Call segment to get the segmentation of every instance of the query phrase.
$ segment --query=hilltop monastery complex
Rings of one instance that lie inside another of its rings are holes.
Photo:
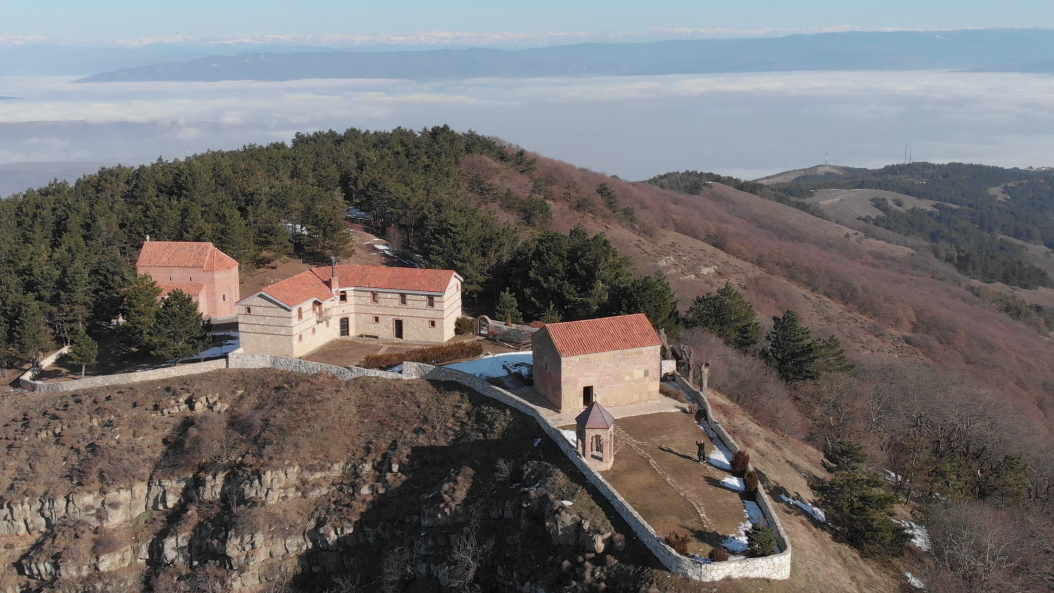
[[[361,337],[441,344],[455,337],[455,323],[462,314],[462,276],[450,270],[336,264],[311,269],[268,286],[239,300],[238,262],[209,243],[147,241],[144,245],[137,264],[139,274],[148,274],[162,287],[163,297],[177,288],[193,296],[204,316],[219,319],[237,316],[241,353],[301,357],[334,340]],[[645,315],[638,314],[596,319],[548,324],[532,336],[534,390],[559,411],[583,410],[597,403],[614,406],[658,400],[661,374],[661,341]]]

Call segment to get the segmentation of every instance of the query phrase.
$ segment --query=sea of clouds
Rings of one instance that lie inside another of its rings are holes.
[[[823,162],[825,151],[830,151],[832,163],[871,168],[902,161],[905,144],[911,144],[914,160],[975,162],[1005,166],[1054,166],[1054,76],[1025,74],[932,72],[795,72],[746,74],[480,80],[429,82],[394,80],[305,80],[285,82],[151,83],[72,83],[73,77],[1,77],[0,91],[0,163],[63,161],[121,162],[130,164],[180,157],[210,149],[226,149],[288,140],[297,132],[354,127],[369,129],[414,128],[443,124],[500,137],[542,154],[634,180],[671,170],[702,169],[749,178]]]

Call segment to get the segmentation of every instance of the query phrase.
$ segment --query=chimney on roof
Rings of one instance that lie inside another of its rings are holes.
[[[332,256],[331,261],[331,269],[330,288],[334,295],[338,294],[339,288],[339,282],[337,274],[337,258]]]

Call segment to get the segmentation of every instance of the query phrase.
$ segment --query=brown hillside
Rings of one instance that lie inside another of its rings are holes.
[[[859,363],[881,365],[914,358],[935,366],[952,377],[965,377],[1002,405],[1009,404],[1022,424],[1048,432],[1054,425],[1054,369],[1047,362],[1054,353],[1051,340],[1003,314],[965,290],[966,279],[928,253],[881,241],[789,207],[717,184],[699,196],[680,195],[643,183],[631,183],[533,154],[537,159],[537,169],[526,176],[479,155],[465,161],[466,172],[482,174],[502,187],[526,194],[534,181],[544,182],[550,196],[555,228],[565,231],[580,223],[593,231],[605,231],[617,247],[632,260],[640,273],[663,272],[672,284],[685,309],[692,299],[730,280],[742,288],[747,298],[766,316],[794,308],[821,335],[837,335]],[[637,222],[625,222],[603,206],[594,189],[605,182],[619,195],[620,205],[634,207]]]

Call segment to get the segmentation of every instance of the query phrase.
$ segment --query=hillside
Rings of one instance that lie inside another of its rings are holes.
[[[271,591],[289,585],[303,591],[403,590],[438,591],[459,577],[487,591],[529,587],[580,589],[575,580],[606,584],[608,590],[634,592],[649,585],[654,560],[640,545],[627,540],[628,527],[581,485],[583,480],[557,448],[533,445],[543,434],[532,420],[456,385],[364,379],[345,382],[328,375],[312,376],[272,371],[221,371],[186,379],[1,402],[6,422],[0,431],[7,453],[0,464],[4,510],[0,518],[5,560],[0,586],[5,591]],[[597,569],[582,569],[583,553]],[[595,533],[603,543],[585,547]]]
[[[81,320],[102,331],[142,237],[213,240],[247,266],[272,266],[290,253],[307,260],[348,255],[340,218],[350,204],[373,214],[393,245],[430,266],[455,268],[465,276],[465,300],[475,311],[492,311],[502,292],[514,290],[526,315],[570,320],[613,313],[644,312],[675,335],[693,299],[729,283],[754,307],[765,335],[772,317],[792,309],[817,338],[837,337],[856,368],[795,385],[782,381],[754,350],[737,351],[694,329],[675,337],[715,364],[711,385],[728,398],[727,415],[744,418],[743,431],[762,431],[755,442],[774,485],[809,500],[811,484],[828,477],[819,462],[835,443],[858,443],[870,469],[907,477],[888,488],[907,504],[898,508],[903,519],[911,512],[973,533],[989,524],[1018,525],[1007,544],[1022,551],[1014,562],[991,569],[997,577],[1030,579],[1017,590],[1036,590],[1051,567],[1042,543],[1052,524],[1048,502],[1054,482],[1054,457],[1048,443],[1054,423],[1054,370],[1047,363],[1054,347],[1042,327],[1011,317],[1013,307],[972,286],[969,278],[925,245],[863,227],[852,229],[766,197],[734,189],[715,176],[670,174],[664,180],[692,190],[681,194],[649,183],[632,183],[508,147],[493,139],[434,128],[421,131],[321,133],[298,136],[294,143],[214,153],[132,169],[109,168],[69,186],[58,184],[0,203],[0,259],[12,282],[0,284],[0,299],[11,356],[25,356],[26,319],[36,317],[45,331]],[[900,568],[926,571],[952,591],[970,574],[957,565],[933,566],[934,559],[858,559],[852,547],[832,543],[827,531],[800,520],[793,530],[807,543],[802,559],[842,558],[830,580],[845,591],[895,588]],[[805,564],[788,583],[767,585],[775,591],[807,590],[818,567]],[[892,188],[875,188],[928,200],[907,174]],[[82,301],[70,302],[68,287],[86,270],[113,272],[88,275]],[[1006,185],[1007,170],[983,171],[976,186]],[[1044,197],[1041,186],[1004,186],[1009,195]],[[783,475],[775,448],[799,452],[784,460],[796,471]],[[964,191],[955,211],[986,206]],[[954,200],[953,183],[927,189]],[[936,181],[947,169],[918,167]],[[47,254],[41,266],[29,254]]]
[[[802,178],[825,177],[830,176],[834,177],[843,176],[851,173],[851,169],[847,168],[830,165],[820,165],[801,169],[792,170],[761,178],[754,180],[758,183],[764,184],[785,183],[801,179]]]

